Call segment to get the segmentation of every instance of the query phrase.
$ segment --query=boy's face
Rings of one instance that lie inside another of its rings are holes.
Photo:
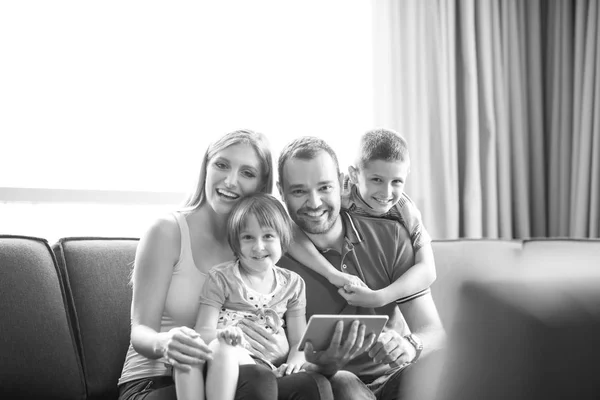
[[[359,193],[364,201],[377,213],[386,213],[400,200],[410,168],[409,162],[375,160],[368,163],[362,168],[349,167],[350,178],[357,187]]]

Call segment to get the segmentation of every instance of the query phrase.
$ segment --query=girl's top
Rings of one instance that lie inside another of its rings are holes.
[[[274,288],[269,294],[260,293],[247,286],[241,278],[239,260],[236,261],[224,263],[214,267],[209,272],[207,279],[200,296],[200,303],[219,309],[219,313],[217,329],[235,325],[243,319],[249,319],[261,325],[272,334],[285,337],[284,324],[284,317],[305,315],[306,304],[305,283],[299,275],[289,270],[274,266],[273,271],[275,279]],[[269,361],[261,358],[248,344],[248,350],[256,357],[271,365]]]
[[[173,212],[179,226],[181,235],[181,247],[178,262],[173,268],[171,280],[168,290],[160,325],[160,332],[166,332],[176,327],[186,326],[194,329],[199,309],[198,297],[207,275],[199,270],[194,262],[192,253],[189,228],[184,216],[181,212]],[[171,375],[171,369],[166,366],[163,359],[150,359],[136,352],[130,343],[121,376],[117,384],[137,379],[156,376]]]

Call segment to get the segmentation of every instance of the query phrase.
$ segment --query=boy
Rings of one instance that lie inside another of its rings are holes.
[[[342,206],[349,211],[358,214],[395,220],[399,222],[409,231],[415,254],[415,265],[389,286],[380,290],[370,290],[357,276],[346,274],[333,267],[318,251],[303,232],[296,227],[295,234],[295,244],[290,247],[289,252],[294,258],[328,279],[331,284],[344,289],[340,293],[351,305],[365,307],[381,307],[392,302],[402,303],[429,292],[429,287],[436,278],[435,265],[430,236],[423,226],[420,213],[416,206],[403,190],[410,168],[410,161],[406,141],[396,132],[386,129],[375,129],[364,134],[360,141],[356,165],[348,167],[349,179],[344,180],[344,191],[342,195]]]

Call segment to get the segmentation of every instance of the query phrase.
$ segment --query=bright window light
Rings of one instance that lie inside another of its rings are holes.
[[[263,132],[270,138],[276,157],[283,144],[303,134],[323,137],[336,149],[344,166],[350,161],[349,140],[373,126],[371,2],[362,0],[308,1],[193,1],[185,2],[131,1],[30,1],[0,2],[0,133],[1,139],[0,188],[36,188],[123,191],[187,192],[195,180],[203,151],[210,140],[231,130],[248,128]],[[13,206],[12,212],[0,212],[1,232],[37,235],[35,231],[21,232],[19,220],[22,208]],[[91,221],[70,221],[55,233],[64,237],[76,231],[90,231],[106,217]],[[97,229],[117,235],[126,231],[124,218],[116,218],[114,230]],[[87,229],[68,228],[75,223],[87,223]],[[39,212],[37,224],[49,224]],[[131,205],[126,205],[121,216],[130,214]],[[0,209],[11,204],[0,197]]]

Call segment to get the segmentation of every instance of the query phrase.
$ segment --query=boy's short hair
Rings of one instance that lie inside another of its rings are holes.
[[[305,136],[294,140],[286,145],[281,152],[278,161],[278,180],[282,187],[284,186],[283,177],[283,170],[286,161],[293,158],[305,160],[311,160],[317,157],[323,151],[330,155],[336,166],[336,172],[338,176],[340,174],[339,163],[336,155],[333,149],[322,139],[311,136]]]
[[[228,218],[227,227],[228,242],[236,257],[240,257],[241,253],[240,238],[240,233],[245,229],[249,215],[254,215],[261,227],[269,227],[276,231],[280,239],[282,248],[282,252],[286,252],[292,240],[292,222],[281,202],[271,195],[264,193],[258,192],[240,199],[234,206]]]
[[[409,155],[407,142],[399,133],[389,129],[379,128],[368,131],[361,137],[358,149],[358,153],[356,162],[358,167],[365,167],[369,162],[378,160],[392,162],[398,161],[403,162],[409,161]]]

